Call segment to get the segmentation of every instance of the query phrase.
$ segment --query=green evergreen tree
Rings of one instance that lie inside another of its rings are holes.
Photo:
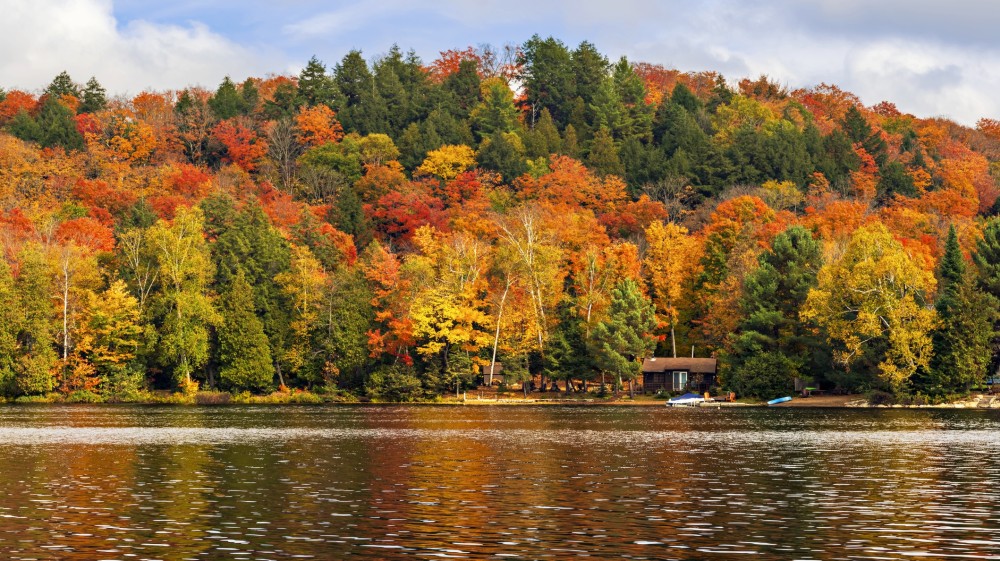
[[[991,295],[976,289],[973,276],[968,273],[954,226],[950,226],[945,251],[938,268],[939,294],[935,306],[941,323],[933,333],[934,356],[931,361],[929,371],[918,373],[913,380],[916,390],[938,395],[969,391],[973,385],[983,382],[991,360],[990,343],[994,335],[994,323],[998,318],[998,300]]]
[[[442,89],[450,94],[450,103],[444,107],[450,110],[455,118],[461,120],[466,120],[474,107],[481,101],[480,80],[476,62],[472,60],[463,60],[460,64],[458,70],[447,77],[442,85]]]
[[[572,102],[577,98],[575,70],[571,53],[562,42],[551,37],[544,39],[535,35],[522,46],[519,58],[521,66],[521,80],[524,86],[528,105],[532,112],[540,112],[542,108],[548,108],[555,122],[562,126],[568,125]]]
[[[751,359],[764,353],[775,355],[769,360],[778,361],[783,357],[795,365],[795,371],[820,372],[830,364],[829,351],[816,326],[799,319],[798,314],[809,293],[817,284],[817,274],[822,264],[821,246],[803,226],[793,226],[776,236],[770,249],[759,256],[759,267],[746,277],[743,297],[740,302],[741,319],[736,331],[731,337],[731,351],[725,358],[726,365],[731,372],[740,373]],[[759,396],[766,394],[765,388],[755,389],[746,383],[729,387],[738,393]],[[753,377],[748,371],[744,377],[747,381]],[[755,372],[757,365],[749,369]]]
[[[572,158],[579,159],[581,156],[581,150],[579,145],[579,141],[575,127],[572,125],[567,125],[564,131],[560,153],[561,153]]]
[[[644,141],[652,141],[652,127],[655,107],[646,104],[646,87],[643,81],[634,71],[631,64],[623,57],[614,65],[612,77],[617,99],[623,105],[621,121],[619,125],[619,133],[622,138],[637,138]]]
[[[38,141],[41,146],[49,148],[56,147],[61,147],[67,150],[81,150],[85,147],[83,138],[77,130],[73,112],[54,97],[47,97],[43,103],[36,121],[40,134]]]
[[[247,78],[240,86],[240,94],[245,114],[250,115],[255,114],[258,108],[260,101],[260,97],[259,90],[255,81],[251,78]]]
[[[82,94],[82,98],[81,103],[78,109],[79,113],[93,113],[105,109],[107,102],[106,90],[96,79],[95,77],[91,77],[86,84]]]
[[[848,108],[841,123],[842,129],[851,142],[860,144],[873,158],[877,166],[881,168],[886,164],[888,156],[888,146],[885,140],[877,131],[873,131],[870,125],[857,107],[853,105]]]
[[[914,197],[918,194],[912,178],[903,164],[898,161],[892,161],[883,166],[880,173],[880,177],[877,186],[877,192],[876,201],[883,205],[888,205],[893,201],[896,195],[908,197]]]
[[[322,350],[321,356],[324,362],[333,365],[337,370],[339,382],[346,387],[360,387],[364,382],[364,374],[371,361],[368,345],[368,334],[374,326],[374,311],[370,304],[373,295],[360,268],[341,267],[334,275],[332,289],[327,295],[323,317],[323,321],[317,334],[317,348]]]
[[[287,119],[294,116],[299,102],[298,91],[295,85],[286,82],[278,85],[271,99],[265,100],[263,108],[263,116],[268,119],[275,120]]]
[[[592,101],[589,105],[589,111],[593,116],[592,121],[595,127],[607,129],[613,137],[621,137],[626,119],[626,110],[619,96],[613,80],[608,76],[601,82],[593,96]]]
[[[404,82],[405,74],[405,62],[398,46],[393,45],[389,52],[384,56],[377,60],[373,66],[375,83],[380,103],[386,108],[385,115],[386,129],[368,132],[383,132],[397,139],[411,120],[411,92]]]
[[[14,136],[26,142],[41,142],[43,135],[42,130],[38,123],[29,113],[22,109],[13,118],[7,126],[8,131]]]
[[[218,329],[219,351],[219,375],[223,386],[233,391],[262,391],[270,388],[273,382],[274,370],[270,347],[261,322],[254,311],[254,292],[242,269],[238,269],[228,289],[220,298],[220,310],[222,321]]]
[[[218,197],[206,199],[202,207],[205,211],[207,230],[217,222],[221,224],[220,232],[211,247],[211,255],[217,271],[215,281],[216,292],[221,294],[230,290],[237,274],[243,274],[252,287],[253,311],[262,323],[262,327],[275,354],[279,354],[287,343],[291,318],[289,312],[291,307],[284,292],[274,278],[290,268],[291,250],[288,242],[271,224],[260,205],[253,200],[237,213],[233,214],[232,200],[224,201],[213,209],[212,201]]]
[[[474,108],[470,115],[473,129],[481,140],[497,133],[506,133],[514,131],[518,124],[516,107],[514,106],[513,93],[501,79],[494,79],[485,82],[483,85],[485,89],[482,102]]]
[[[497,133],[484,140],[476,154],[477,164],[484,169],[495,171],[501,174],[505,182],[510,182],[526,172],[528,168],[523,154],[517,145],[511,140],[507,134]]]
[[[588,381],[595,379],[597,375],[594,358],[590,354],[587,337],[580,319],[571,301],[561,302],[557,309],[559,323],[546,344],[543,362],[543,374],[551,380],[563,379],[568,389],[573,379]],[[508,361],[504,360],[505,380],[508,373]]]
[[[609,130],[605,127],[601,127],[596,134],[591,143],[589,151],[585,163],[593,172],[601,176],[610,175],[616,175],[622,177],[625,175],[624,167],[621,162],[617,148],[612,138]]]
[[[650,356],[655,348],[656,340],[652,334],[657,326],[653,305],[633,280],[628,279],[618,284],[612,292],[611,304],[607,319],[597,324],[591,332],[589,340],[596,363],[601,369],[614,375],[620,379],[635,380],[640,374],[642,360]],[[634,384],[630,383],[630,394]]]
[[[457,120],[450,112],[440,109],[433,109],[423,122],[421,130],[425,140],[423,146],[426,151],[435,150],[444,145],[473,145],[473,136],[467,122]]]
[[[525,148],[526,156],[531,159],[542,157],[548,157],[553,154],[559,154],[562,148],[562,140],[551,116],[547,109],[543,109],[533,129],[526,131],[522,137]]]
[[[62,96],[67,95],[80,98],[81,94],[79,86],[75,83],[66,71],[61,71],[43,91],[43,95],[57,99]]]
[[[215,116],[220,120],[226,120],[246,113],[245,101],[239,93],[235,84],[228,75],[226,76],[212,97],[208,100],[208,104]]]
[[[340,105],[338,116],[345,130],[357,132],[362,135],[377,132],[387,133],[386,107],[378,92],[376,81],[360,51],[351,50],[334,69],[334,81],[340,93]]]
[[[401,135],[396,143],[400,153],[399,163],[408,170],[413,170],[421,164],[426,157],[427,151],[424,147],[424,140],[421,131],[421,127],[416,123],[410,123]]]
[[[337,86],[332,77],[328,75],[325,65],[314,55],[310,59],[299,75],[298,86],[298,95],[299,103],[309,106],[326,105],[332,108],[339,106]]]
[[[620,157],[625,173],[624,177],[632,195],[637,198],[642,186],[655,183],[665,178],[668,172],[667,161],[662,157],[662,153],[655,145],[642,142],[639,138],[633,136],[624,140],[621,144]]]
[[[576,93],[587,104],[591,103],[595,94],[607,75],[609,63],[606,57],[602,55],[592,43],[583,40],[571,54]]]
[[[694,113],[702,108],[702,103],[689,88],[682,83],[678,82],[675,86],[671,93],[670,102],[683,108],[690,113]]]

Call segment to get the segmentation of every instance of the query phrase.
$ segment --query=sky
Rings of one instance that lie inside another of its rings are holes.
[[[112,94],[133,95],[145,90],[166,90],[198,85],[214,89],[226,74],[239,82],[249,76],[297,73],[313,54],[332,68],[350,49],[360,49],[369,60],[385,52],[395,43],[430,62],[443,50],[483,44],[521,43],[535,34],[555,37],[572,47],[587,39],[612,60],[625,55],[632,61],[657,63],[684,71],[718,70],[732,82],[765,74],[791,89],[829,83],[857,94],[867,106],[890,100],[902,111],[922,117],[946,117],[971,126],[981,117],[1000,118],[1000,47],[995,31],[1000,27],[1000,5],[983,0],[613,0],[533,0],[524,3],[498,0],[379,0],[350,2],[338,0],[0,0],[0,88],[39,91],[64,69],[80,84],[94,75]]]

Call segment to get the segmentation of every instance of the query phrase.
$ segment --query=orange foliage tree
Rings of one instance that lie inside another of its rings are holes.
[[[212,131],[212,135],[226,147],[225,159],[246,171],[253,171],[257,166],[261,158],[266,154],[268,149],[266,141],[261,137],[250,127],[239,118],[234,118],[220,122]]]
[[[344,137],[344,132],[340,123],[336,118],[336,113],[325,105],[318,105],[311,107],[303,106],[295,117],[296,137],[302,146],[318,146],[328,143],[337,143]]]

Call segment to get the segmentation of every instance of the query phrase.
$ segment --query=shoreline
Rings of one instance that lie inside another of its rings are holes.
[[[521,395],[498,398],[465,395],[464,399],[446,395],[438,399],[405,402],[375,401],[341,395],[332,395],[298,392],[290,394],[275,394],[238,399],[221,397],[218,393],[190,396],[170,395],[160,399],[125,401],[73,401],[55,396],[19,401],[13,400],[0,403],[4,405],[29,406],[129,405],[150,406],[160,405],[181,406],[224,406],[341,405],[383,406],[388,405],[500,407],[509,406],[568,406],[591,407],[666,407],[667,401],[640,395],[634,400],[625,395],[618,397],[551,397],[534,395],[524,399]],[[795,397],[790,401],[769,406],[764,401],[708,402],[680,408],[720,409],[767,408],[885,409],[1000,409],[1000,397],[987,394],[974,394],[965,399],[954,402],[938,404],[894,404],[870,405],[862,394],[850,395]]]

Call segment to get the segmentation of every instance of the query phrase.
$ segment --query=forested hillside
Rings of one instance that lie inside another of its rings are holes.
[[[791,91],[765,78],[729,80],[713,72],[688,73],[625,59],[609,60],[588,42],[573,48],[538,36],[517,47],[452,50],[429,62],[395,48],[369,62],[356,50],[329,65],[313,57],[299,75],[225,79],[213,92],[198,88],[115,97],[94,78],[82,85],[63,72],[41,92],[0,92],[0,395],[26,398],[57,392],[82,400],[140,399],[145,390],[337,391],[389,400],[431,396],[477,385],[484,367],[501,360],[508,382],[530,378],[633,380],[645,356],[718,355],[723,385],[741,394],[772,397],[798,375],[829,387],[941,395],[966,391],[992,371],[1000,283],[999,122],[983,119],[974,130],[943,119],[901,114],[890,101],[867,108],[853,95],[828,84]]]

